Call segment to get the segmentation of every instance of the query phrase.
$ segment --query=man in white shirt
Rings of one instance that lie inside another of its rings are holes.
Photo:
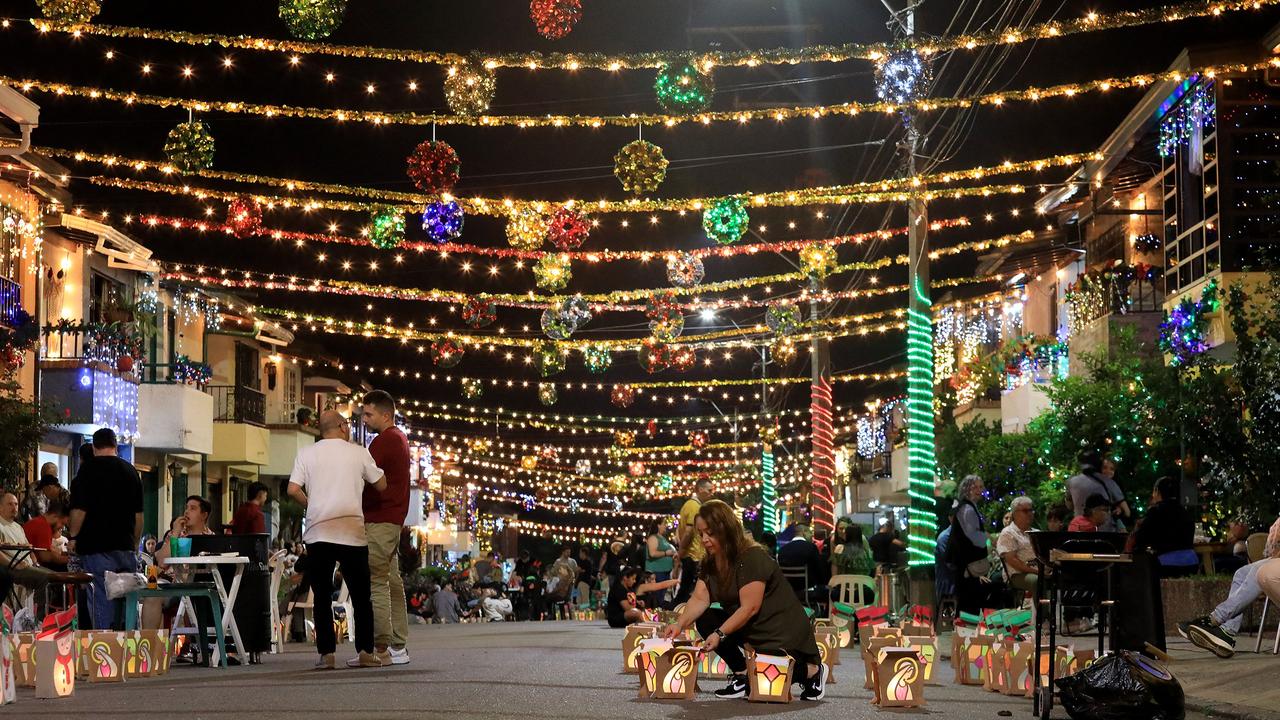
[[[355,645],[359,655],[346,663],[350,667],[379,667],[384,664],[374,653],[374,617],[371,596],[371,585],[362,501],[364,486],[371,485],[380,492],[386,489],[386,479],[366,448],[349,442],[349,421],[335,411],[324,411],[319,418],[322,440],[299,452],[289,481],[288,494],[307,509],[304,539],[307,545],[306,578],[313,591],[316,644],[320,657],[315,667],[319,669],[334,669],[336,644],[331,607],[335,565],[340,566],[348,589],[354,615]]]
[[[996,549],[1003,562],[1007,582],[1011,587],[1022,590],[1033,591],[1038,580],[1038,570],[1036,558],[1029,535],[1034,517],[1033,501],[1028,497],[1019,495],[1012,502],[1010,508],[1012,520],[1001,532],[997,540]]]

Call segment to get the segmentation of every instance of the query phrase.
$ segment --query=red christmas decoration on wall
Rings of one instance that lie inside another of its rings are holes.
[[[407,173],[417,187],[427,193],[437,194],[449,192],[456,184],[459,178],[461,165],[459,156],[447,142],[428,140],[419,144],[407,159]]]
[[[569,207],[561,207],[552,216],[548,224],[547,239],[558,249],[564,251],[573,250],[581,246],[588,236],[590,228],[588,221],[582,214]]]
[[[530,16],[539,35],[551,40],[558,40],[568,35],[581,17],[582,7],[580,0],[532,0],[530,4]]]

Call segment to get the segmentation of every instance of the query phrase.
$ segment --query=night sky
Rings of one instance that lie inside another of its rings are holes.
[[[352,0],[344,23],[328,42],[449,51],[611,51],[736,49],[726,35],[689,33],[691,27],[783,25],[773,33],[738,36],[753,47],[890,40],[885,7],[875,0],[713,0],[584,0],[585,17],[568,37],[555,43],[536,36],[523,0]],[[307,55],[294,67],[283,54],[37,32],[17,20],[0,33],[0,74],[184,97],[423,112],[444,110],[441,66]],[[896,119],[880,116],[644,129],[644,138],[660,145],[673,165],[657,196],[679,197],[891,178],[901,172]],[[964,94],[1162,70],[1189,44],[1255,41],[1280,15],[1272,9],[955,54],[936,61],[934,96]],[[216,139],[215,169],[410,191],[404,157],[432,128],[209,114],[202,115]],[[530,270],[478,258],[469,274],[460,269],[463,258],[410,254],[397,266],[387,251],[337,245],[296,247],[264,238],[238,239],[146,228],[126,228],[161,260],[427,288],[515,292],[535,289]],[[462,158],[461,195],[477,193],[524,198],[625,197],[612,174],[613,153],[636,136],[635,129],[441,127],[436,135],[454,146]],[[990,109],[929,114],[920,123],[929,136],[921,161],[926,169],[945,170],[1096,149],[1141,94],[1127,90]],[[655,111],[652,70],[618,72],[502,69],[492,113],[616,113]],[[187,112],[32,94],[43,110],[35,144],[160,160],[166,134]],[[717,70],[714,109],[875,99],[871,63],[855,62]],[[287,38],[274,1],[201,2],[106,0],[98,23]],[[1016,25],[1154,3],[949,2],[930,0],[919,10],[918,33],[937,34]],[[853,208],[802,208],[752,211],[752,241],[821,237],[904,225],[903,207],[869,205]],[[377,318],[466,329],[445,305],[264,291],[242,295],[259,303],[356,319]],[[646,215],[607,215],[582,249],[705,247],[697,215],[661,214],[653,226]],[[934,203],[932,218],[970,216],[973,227],[934,234],[936,247],[1043,226],[1028,210],[1036,194]],[[70,190],[89,216],[160,213],[196,218],[209,204],[221,218],[222,204],[105,188],[76,179]],[[739,351],[735,360],[678,374],[647,375],[631,353],[619,353],[604,378],[587,374],[576,355],[555,381],[677,379],[750,376],[753,354]],[[425,357],[392,341],[299,333],[345,361],[430,369]],[[655,262],[576,267],[570,292],[666,286],[665,265]],[[835,371],[887,369],[903,365],[903,336],[893,333],[876,340],[845,338],[832,344]],[[267,226],[321,232],[331,221],[350,234],[367,222],[361,213],[268,212]],[[792,269],[784,256],[707,261],[707,282]],[[476,352],[452,372],[471,376],[538,380],[534,367]],[[644,336],[640,315],[597,317],[577,338]],[[506,247],[502,219],[470,215],[461,242]],[[457,384],[396,381],[388,386],[398,396],[460,402]],[[616,412],[603,392],[561,392],[555,412]],[[709,322],[690,315],[686,334],[760,321],[762,310],[742,310]],[[841,262],[905,251],[905,238],[841,249]],[[837,404],[850,405],[896,390],[893,386],[837,385]],[[489,393],[478,402],[541,410],[533,390]],[[935,264],[934,278],[968,275],[977,264],[972,252]],[[872,311],[906,302],[900,295],[840,304],[831,311],[842,314]],[[498,322],[513,331],[525,323],[537,334],[537,312],[501,308]],[[0,1],[0,15],[17,19],[37,14],[34,1]],[[870,286],[870,273],[853,273],[830,279],[832,289]],[[663,413],[707,414],[708,402],[662,403]],[[805,388],[772,396],[773,405],[804,406]],[[789,368],[769,367],[769,374],[807,375],[804,352]],[[1054,183],[1071,169],[1061,168],[1017,181]],[[880,283],[904,282],[904,269],[876,273]],[[99,166],[67,162],[77,177],[100,173]],[[955,298],[996,290],[996,285],[963,286]],[[415,216],[408,217],[410,239],[423,237]],[[640,416],[655,406],[642,399],[630,411]],[[217,189],[231,186],[197,178],[191,183]],[[742,408],[759,409],[749,395]]]

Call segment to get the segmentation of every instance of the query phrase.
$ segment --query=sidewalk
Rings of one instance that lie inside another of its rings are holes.
[[[1238,638],[1237,653],[1231,659],[1221,659],[1177,636],[1166,639],[1171,658],[1169,668],[1182,684],[1188,709],[1201,711],[1210,716],[1231,717],[1243,720],[1280,720],[1280,660],[1280,656],[1270,655],[1273,634],[1267,633],[1261,653],[1253,653],[1257,636],[1243,634]]]

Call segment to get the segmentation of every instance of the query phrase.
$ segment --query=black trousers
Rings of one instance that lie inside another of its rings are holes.
[[[720,656],[733,673],[740,674],[746,673],[747,666],[744,651],[745,637],[741,629],[724,637],[714,652]],[[793,681],[800,682],[808,676],[808,664],[819,665],[821,661],[818,655],[800,651],[794,648],[754,648],[758,652],[769,654],[780,654],[785,653],[791,656],[795,662],[792,673]],[[700,636],[706,639],[729,618],[731,614],[722,609],[709,608],[696,620],[695,625]]]
[[[305,576],[313,592],[313,613],[315,625],[317,651],[322,655],[334,653],[336,648],[332,608],[334,569],[339,565],[347,587],[355,618],[347,618],[348,623],[354,622],[356,651],[373,653],[374,647],[374,617],[371,596],[371,584],[367,547],[316,542],[306,544],[308,553]]]
[[[684,557],[680,558],[681,568],[680,584],[677,590],[677,593],[673,601],[673,605],[687,602],[690,598],[697,582],[698,568],[698,562],[690,557]]]

